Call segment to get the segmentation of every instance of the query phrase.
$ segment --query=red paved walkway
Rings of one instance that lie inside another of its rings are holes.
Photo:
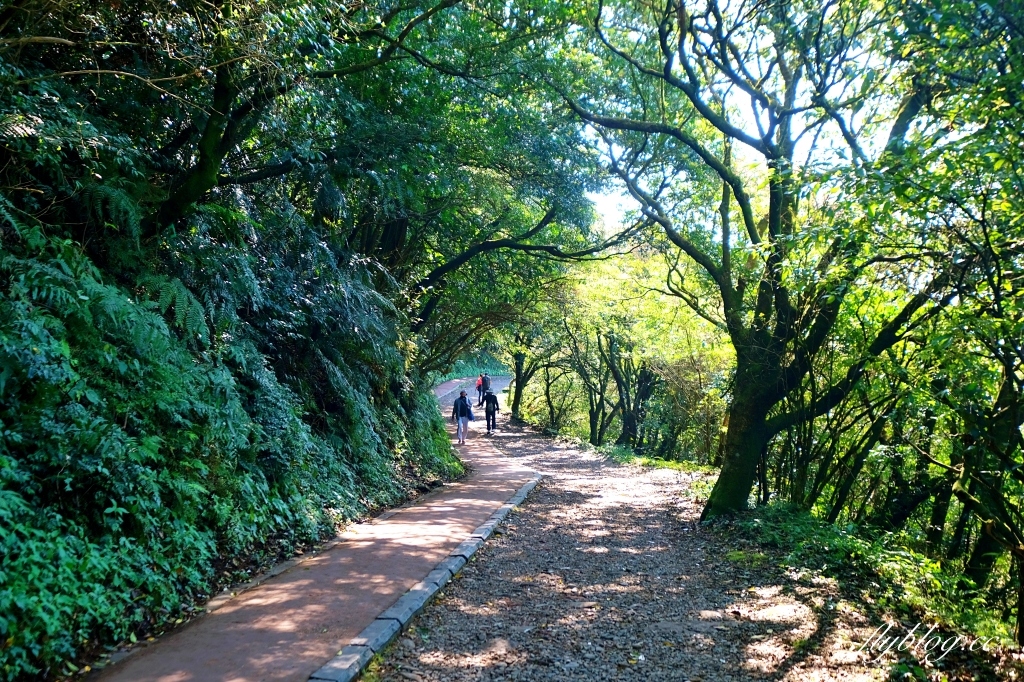
[[[484,427],[482,418],[472,424],[468,445],[460,448],[460,454],[473,470],[464,481],[446,486],[405,507],[398,508],[369,523],[355,525],[341,535],[342,543],[289,569],[231,600],[219,609],[166,636],[94,676],[103,682],[253,682],[265,680],[303,682],[427,573],[533,476],[531,472],[500,456],[481,433]],[[443,410],[449,411],[460,382],[455,380],[436,387]],[[497,379],[495,388],[505,387],[507,380]]]

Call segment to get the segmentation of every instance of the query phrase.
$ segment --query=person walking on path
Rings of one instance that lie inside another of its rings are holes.
[[[485,413],[487,429],[487,435],[491,434],[492,430],[496,430],[496,414],[499,410],[499,405],[497,396],[489,389],[485,393],[484,399]]]
[[[458,444],[465,444],[466,438],[468,434],[468,423],[473,417],[470,403],[465,390],[461,390],[459,398],[455,400],[453,408],[452,419],[457,425],[457,436]]]
[[[483,385],[485,376],[482,372],[478,377],[475,385],[478,395],[478,399],[477,404],[478,408],[482,403],[484,391],[485,390]]]
[[[482,405],[486,394],[490,390],[491,380],[490,375],[486,372],[481,375],[481,392],[480,399],[478,402],[478,407]]]

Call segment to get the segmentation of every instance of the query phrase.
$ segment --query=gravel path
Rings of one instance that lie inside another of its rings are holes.
[[[700,477],[672,470],[622,466],[501,422],[495,442],[503,452],[544,473],[546,478],[457,578],[421,614],[368,674],[369,679],[455,682],[466,680],[690,680],[696,682],[762,679],[787,680],[882,680],[883,670],[852,650],[873,631],[863,616],[838,598],[834,583],[798,576],[787,578],[762,555],[733,546],[698,526]]]

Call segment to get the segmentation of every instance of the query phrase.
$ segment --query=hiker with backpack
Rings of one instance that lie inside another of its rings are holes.
[[[491,379],[488,373],[486,372],[481,375],[480,393],[480,397],[478,401],[477,408],[484,404],[484,397],[491,387]]]
[[[452,415],[452,421],[457,424],[457,436],[458,444],[465,444],[466,438],[468,434],[468,424],[470,420],[474,419],[470,403],[465,390],[462,390],[459,397],[455,400]]]
[[[487,429],[487,434],[490,435],[492,430],[496,430],[496,414],[499,410],[499,405],[497,396],[489,389],[485,393],[484,399],[485,413]]]

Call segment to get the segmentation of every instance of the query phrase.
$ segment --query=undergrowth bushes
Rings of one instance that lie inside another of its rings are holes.
[[[279,551],[330,536],[338,522],[403,499],[411,490],[460,473],[432,395],[410,382],[399,338],[397,313],[372,286],[372,272],[282,223],[267,219],[228,254],[215,257],[214,225],[201,223],[172,247],[173,257],[151,266],[129,286],[109,280],[75,243],[21,223],[8,211],[0,263],[0,679],[69,673],[84,655],[157,629],[210,593],[218,581],[217,566],[265,564]],[[251,264],[271,258],[280,260],[271,271]]]
[[[814,517],[806,511],[784,503],[773,503],[753,510],[736,521],[728,522],[740,532],[766,546],[779,548],[787,553],[786,566],[790,571],[808,571],[836,578],[848,589],[860,589],[860,600],[874,605],[882,612],[899,614],[914,622],[935,622],[946,628],[967,632],[976,637],[993,637],[1007,644],[1013,641],[1011,629],[960,576],[944,570],[941,563],[909,548],[912,542],[898,533],[879,533],[872,536],[853,526],[839,527]]]

